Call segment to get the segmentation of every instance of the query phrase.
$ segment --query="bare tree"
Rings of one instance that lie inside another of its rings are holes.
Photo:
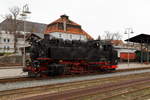
[[[99,35],[97,39],[97,40],[101,40],[101,36]]]
[[[105,40],[106,40],[110,41],[114,39],[114,35],[108,31],[105,31]]]
[[[122,37],[120,33],[118,32],[114,33],[113,32],[114,39],[117,40],[121,40]]]
[[[120,33],[119,32],[113,33],[108,32],[110,31],[105,31],[105,40],[111,41],[112,40],[121,40],[122,37]]]
[[[10,12],[12,16],[11,25],[12,23],[12,31],[14,35],[14,51],[16,54],[17,50],[17,45],[16,47],[17,43],[17,28],[18,26],[17,19],[19,16],[20,12],[20,8],[16,6],[14,7],[9,9]]]

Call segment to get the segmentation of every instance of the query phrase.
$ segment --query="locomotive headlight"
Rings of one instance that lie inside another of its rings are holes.
[[[64,61],[63,60],[59,60],[60,63]]]
[[[26,66],[30,66],[31,62],[28,60],[26,60]]]
[[[115,61],[115,64],[119,63],[118,62],[117,58]]]

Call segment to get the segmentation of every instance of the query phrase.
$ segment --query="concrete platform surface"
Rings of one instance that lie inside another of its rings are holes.
[[[27,73],[23,73],[22,68],[22,66],[10,67],[9,66],[6,68],[0,68],[0,78],[2,78],[7,77],[5,78],[10,77],[17,77],[27,75]],[[121,63],[123,64],[118,64],[118,68],[116,69],[126,69],[135,68],[146,67],[150,67],[150,64],[146,64],[134,63],[130,63],[128,67],[128,63]]]
[[[120,63],[122,64],[118,64],[118,68],[116,69],[124,69],[137,68],[146,67],[150,67],[150,64],[146,64],[142,63],[144,64],[138,63],[129,63],[129,66],[128,63]]]

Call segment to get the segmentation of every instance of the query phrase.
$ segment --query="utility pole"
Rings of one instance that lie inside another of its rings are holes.
[[[26,28],[25,21],[27,17],[27,15],[31,13],[29,10],[29,8],[27,4],[23,6],[22,12],[21,16],[23,17],[23,23],[24,21],[23,27],[24,25],[23,29],[24,33],[24,42],[23,55],[23,67],[25,67],[26,63],[26,50],[25,52],[26,42],[25,43],[26,38],[25,40],[26,34]]]
[[[128,34],[128,42],[127,40],[128,48],[128,68],[129,66],[130,60],[129,56],[130,58],[129,49],[129,42],[130,34],[133,34],[134,33],[132,28],[127,28],[126,27],[125,32],[124,34]]]

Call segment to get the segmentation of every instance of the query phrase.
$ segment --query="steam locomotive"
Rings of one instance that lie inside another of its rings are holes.
[[[40,40],[35,37],[31,37],[28,40],[31,45],[30,50],[30,58],[31,59],[27,60],[26,65],[23,69],[24,72],[28,72],[28,76],[30,77],[49,76],[54,76],[59,75],[88,73],[104,71],[112,71],[116,69],[117,67],[117,51],[115,51],[113,47],[110,43],[99,41],[101,40],[90,40],[86,41],[74,40],[70,41],[68,40],[54,39],[50,39],[50,35],[44,35],[44,39]]]

